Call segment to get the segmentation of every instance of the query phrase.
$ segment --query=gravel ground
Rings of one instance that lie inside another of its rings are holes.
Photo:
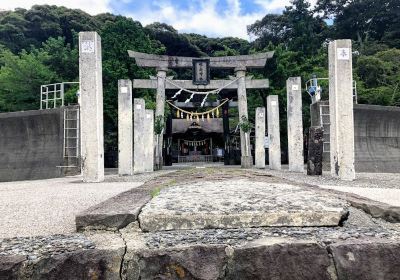
[[[329,172],[324,172],[322,176],[308,176],[305,174],[288,172],[288,170],[277,171],[273,170],[260,170],[259,172],[264,173],[294,181],[298,183],[304,183],[316,185],[322,188],[332,189],[344,192],[352,193],[374,200],[389,204],[395,206],[400,206],[400,173],[356,173],[356,180],[352,181],[344,181],[331,177]]]
[[[393,206],[400,206],[400,189],[378,188],[353,187],[341,186],[319,185],[322,188],[331,189],[343,192],[353,193],[370,199],[392,205]]]
[[[82,183],[80,176],[53,179],[29,181],[5,182],[0,183],[0,238],[5,238],[17,236],[31,236],[57,234],[67,234],[75,232],[75,215],[80,212],[88,208],[120,193],[141,185],[146,181],[156,176],[167,173],[163,171],[149,174],[145,174],[123,177],[119,177],[116,175],[106,175],[106,182],[100,183]]]

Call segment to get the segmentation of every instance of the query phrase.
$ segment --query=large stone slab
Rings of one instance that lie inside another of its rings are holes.
[[[326,249],[317,243],[304,241],[300,241],[278,240],[268,239],[263,242],[259,241],[244,247],[235,249],[231,260],[228,264],[226,279],[263,279],[267,280],[272,279],[298,280],[303,279],[313,279],[318,280],[323,279],[330,280],[337,279],[334,265],[330,258]]]
[[[342,280],[353,279],[373,280],[378,279],[399,279],[400,273],[400,243],[385,242],[374,240],[370,240],[368,241],[350,241],[334,244],[329,247],[334,259],[338,275],[338,279],[344,279]]]
[[[77,214],[75,218],[76,226],[77,231],[88,230],[86,229],[111,230],[115,230],[124,227],[130,223],[136,221],[141,208],[151,199],[150,191],[139,187],[120,194]]]
[[[254,182],[247,180],[227,180],[223,182],[212,182],[206,181],[189,185],[171,187],[163,190],[144,207],[139,216],[140,226],[143,231],[159,231],[185,229],[230,228],[277,226],[337,226],[347,213],[347,202],[325,195],[314,190],[292,185],[261,182]]]
[[[55,279],[59,280],[70,279],[120,279],[121,266],[125,250],[124,241],[115,233],[98,234],[94,233],[89,239],[84,236],[79,234],[69,235],[60,235],[29,237],[26,238],[22,237],[10,239],[0,240],[0,279],[17,279],[21,280],[36,279]]]

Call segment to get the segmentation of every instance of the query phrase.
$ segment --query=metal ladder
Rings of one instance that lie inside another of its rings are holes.
[[[64,129],[63,150],[63,154],[64,160],[67,164],[62,167],[67,168],[77,168],[79,164],[80,150],[80,128],[79,126],[80,122],[80,118],[79,107],[75,108],[66,108],[64,111]]]
[[[323,127],[324,131],[323,151],[325,153],[329,153],[330,151],[330,121],[329,104],[321,104],[319,105],[320,113],[320,126]]]

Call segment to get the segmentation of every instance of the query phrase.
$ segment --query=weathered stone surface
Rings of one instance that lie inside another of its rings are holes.
[[[157,84],[156,105],[155,116],[154,120],[156,123],[157,117],[161,116],[163,119],[163,124],[165,125],[164,115],[165,105],[165,98],[166,76],[166,69],[163,69],[159,68],[157,72]],[[156,136],[156,140],[154,144],[157,146],[158,144],[158,149],[156,146],[155,162],[155,166],[156,170],[158,170],[162,169],[163,163],[163,133],[159,134],[161,135]]]
[[[130,262],[128,270],[124,272],[126,279],[141,279],[145,280],[149,279],[194,279],[203,280],[222,279],[224,275],[224,267],[227,260],[227,256],[225,250],[225,246],[211,245],[193,246],[185,248],[150,250],[139,251],[129,257],[126,261]]]
[[[125,250],[124,242],[119,236],[114,233],[108,233],[104,234],[92,234],[91,238],[87,238],[81,234],[76,234],[69,236],[62,235],[46,236],[42,236],[27,238],[17,238],[4,240],[0,240],[0,279],[52,279],[56,280],[63,279],[120,279],[120,270]]]
[[[101,45],[101,37],[95,32],[79,32],[79,70],[81,118],[81,154],[83,182],[100,182],[104,180],[104,145],[103,112],[103,95]]]
[[[265,139],[265,134],[266,130],[265,125],[266,114],[265,109],[264,107],[260,107],[256,108],[256,115],[255,136],[255,166],[258,168],[265,168],[265,149],[264,145]]]
[[[23,264],[24,260],[25,262],[27,258],[26,256],[18,255],[8,255],[4,256],[0,256],[0,279],[3,280],[14,279],[18,279],[18,274],[19,270]]]
[[[243,117],[248,118],[247,94],[246,89],[246,68],[236,68],[235,71],[237,79],[238,86],[237,90],[238,96],[238,104],[239,118],[241,122]],[[250,132],[245,132],[240,128],[241,162],[241,168],[252,168],[253,163],[250,146]]]
[[[309,130],[308,148],[307,167],[307,175],[315,176],[316,175],[322,175],[323,153],[323,127],[310,127]]]
[[[292,242],[278,239],[276,244],[270,241],[274,240],[266,240],[265,243],[259,241],[255,244],[240,248],[235,248],[232,258],[228,265],[226,279],[236,279],[240,280],[249,279],[261,279],[269,280],[274,279],[297,280],[309,280],[336,279],[334,266],[329,257],[327,250],[316,243],[296,241],[298,242]]]
[[[122,260],[122,256],[115,251],[91,250],[81,250],[81,251],[52,256],[35,262],[31,267],[32,271],[32,275],[31,279],[52,279],[56,280],[65,279],[120,279],[120,268]]]
[[[152,231],[184,229],[225,228],[258,227],[269,226],[337,226],[342,218],[347,212],[347,202],[310,190],[296,186],[284,184],[275,184],[260,182],[254,182],[246,180],[226,180],[222,182],[204,182],[182,186],[175,186],[162,190],[160,194],[151,200],[142,210],[139,216],[141,229],[145,231]]]
[[[144,144],[145,138],[144,134],[145,118],[145,100],[141,98],[134,98],[134,126],[133,124],[134,130],[134,173],[141,173],[145,172],[145,159],[144,161],[145,153],[145,142]]]
[[[389,279],[399,279],[400,275],[400,243],[394,243],[372,240],[368,242],[352,241],[331,245],[329,248],[334,258],[339,280],[361,279],[366,280]]]
[[[144,170],[147,172],[153,172],[154,170],[154,141],[155,136],[154,133],[154,111],[152,110],[147,110],[146,108],[145,113],[145,123],[143,131],[144,137],[145,137],[144,142]]]
[[[134,51],[128,50],[128,53],[130,57],[134,58],[138,66],[145,67],[152,67],[175,68],[192,68],[193,62],[194,57],[186,57],[174,56],[158,55],[142,53]],[[210,61],[210,68],[235,68],[239,67],[256,68],[262,68],[266,65],[266,60],[272,58],[274,52],[266,52],[264,53],[255,54],[249,55],[229,56],[219,57],[209,57]]]
[[[289,170],[295,172],[304,172],[303,140],[303,132],[302,109],[302,100],[301,81],[301,77],[292,77],[287,80],[287,116],[288,138],[288,146],[289,166]]]
[[[86,229],[118,229],[123,227],[132,222],[136,221],[139,213],[142,208],[151,198],[150,191],[146,189],[138,188],[120,194],[90,208],[80,213],[75,217],[76,227],[78,231]]]
[[[118,80],[118,174],[122,176],[129,175],[133,175],[133,115],[132,92],[132,82],[129,80]]]
[[[194,90],[209,90],[222,88],[227,89],[238,89],[238,82],[233,82],[229,80],[211,80],[209,85],[194,85],[192,80],[173,80],[174,86],[170,83],[166,82],[165,88],[175,90],[181,88],[189,89]],[[250,77],[246,77],[246,89],[254,89],[269,88],[269,79],[250,79]],[[157,80],[147,79],[133,79],[133,88],[157,89]],[[234,102],[230,102],[230,107],[238,106]],[[214,105],[209,107],[215,107]],[[208,107],[206,102],[206,107]],[[187,103],[184,104],[187,106]],[[177,105],[178,107],[182,106]]]
[[[352,45],[351,40],[336,40],[329,43],[329,101],[330,123],[330,154],[331,174],[345,180],[355,180],[355,175],[354,160],[355,160],[354,137],[353,97],[353,84],[352,61]]]
[[[281,149],[280,140],[279,107],[278,95],[271,95],[267,97],[267,124],[269,140],[270,143],[269,148],[269,165],[270,169],[277,170],[281,170]]]

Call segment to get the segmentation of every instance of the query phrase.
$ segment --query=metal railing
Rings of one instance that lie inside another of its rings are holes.
[[[80,84],[78,83],[80,82],[61,82],[63,83],[58,83],[43,85],[41,85],[40,102],[40,110],[45,109],[56,108],[64,106],[65,90],[66,85]]]

